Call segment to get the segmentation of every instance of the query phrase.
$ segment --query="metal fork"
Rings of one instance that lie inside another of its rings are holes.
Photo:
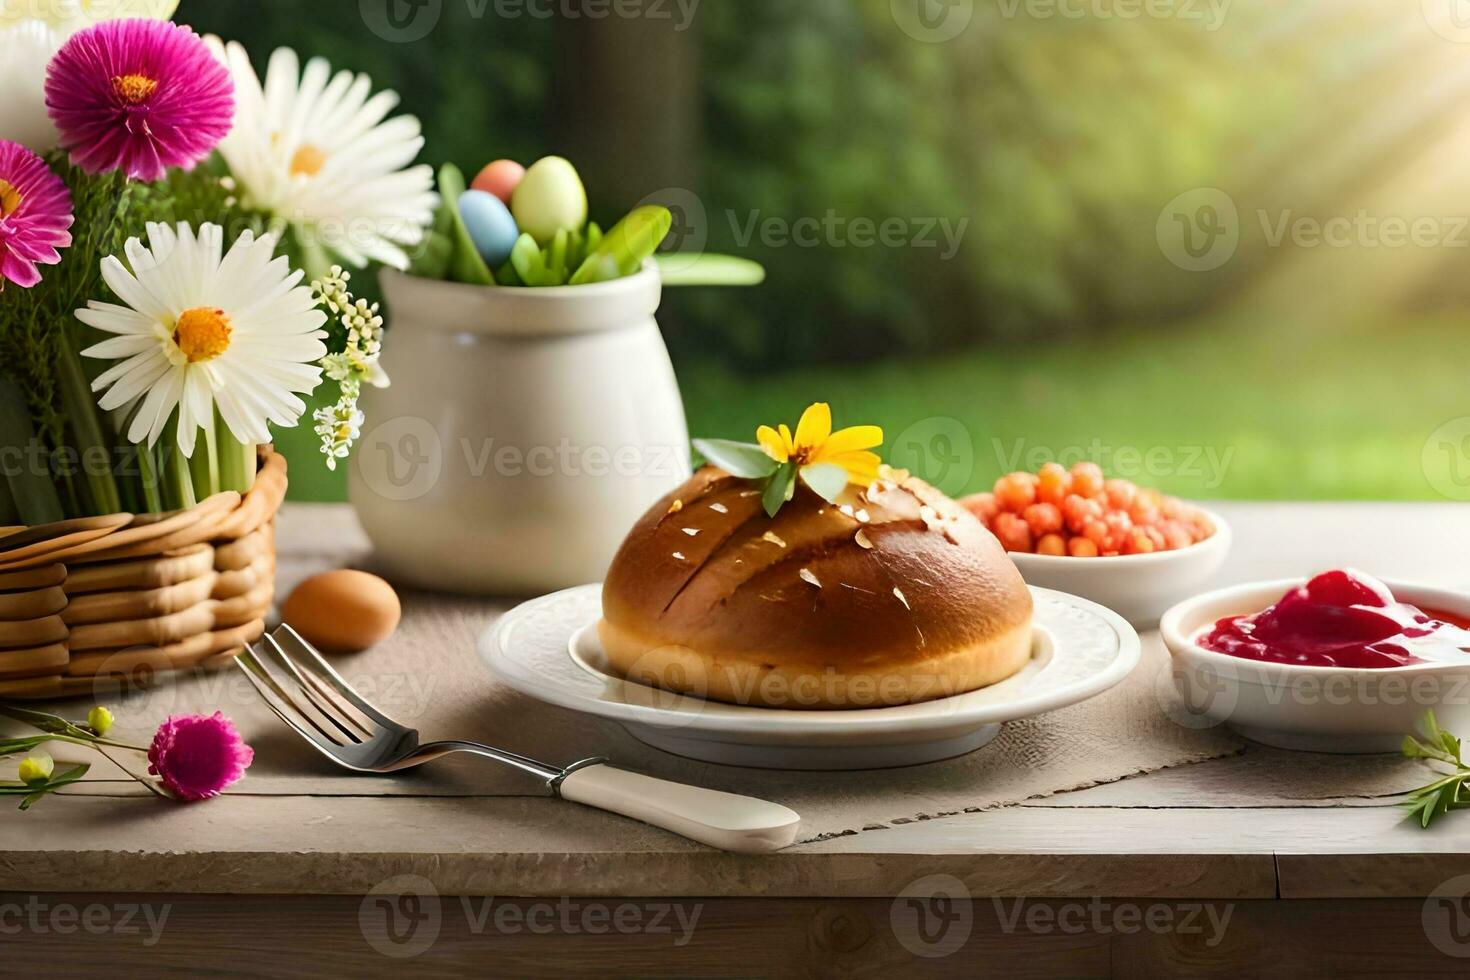
[[[358,772],[384,774],[412,768],[453,753],[466,752],[495,760],[538,778],[551,795],[629,816],[724,850],[756,853],[778,850],[794,842],[799,826],[799,815],[784,806],[754,798],[680,784],[613,767],[603,757],[585,759],[562,768],[492,746],[453,739],[420,744],[418,731],[392,720],[360,695],[326,660],[289,625],[283,625],[254,644],[235,661],[268,706],[313,747],[339,765]]]

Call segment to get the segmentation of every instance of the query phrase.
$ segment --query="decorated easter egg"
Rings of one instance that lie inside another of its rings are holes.
[[[471,187],[494,195],[507,205],[511,203],[513,193],[526,173],[525,168],[515,160],[501,159],[487,164],[472,181]]]
[[[494,268],[504,263],[509,257],[520,232],[515,219],[502,201],[494,195],[482,190],[469,189],[459,197],[459,208],[463,222],[477,250],[488,266]]]
[[[397,626],[401,615],[400,601],[392,586],[377,576],[357,570],[340,569],[311,576],[299,584],[281,606],[282,620],[294,628],[310,643],[322,650],[332,652],[356,652],[366,649],[387,638]]]
[[[587,196],[581,180],[572,164],[562,157],[548,156],[533,164],[516,187],[512,197],[512,211],[521,230],[532,235],[538,243],[544,246],[552,242],[559,230],[580,231],[586,223],[588,212]]]

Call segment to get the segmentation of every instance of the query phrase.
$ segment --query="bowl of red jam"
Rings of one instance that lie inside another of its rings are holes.
[[[1470,593],[1381,579],[1360,571],[1338,568],[1307,579],[1256,583],[1207,593],[1174,606],[1160,619],[1161,634],[1172,655],[1174,682],[1182,710],[1198,723],[1224,723],[1248,738],[1278,747],[1327,752],[1394,752],[1427,708],[1433,709],[1446,728],[1465,727],[1470,721]]]

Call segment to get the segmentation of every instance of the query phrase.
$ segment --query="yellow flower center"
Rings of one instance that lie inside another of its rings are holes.
[[[300,147],[293,156],[289,169],[290,173],[294,176],[314,176],[322,170],[327,161],[327,156],[323,151],[312,145],[307,144]]]
[[[142,74],[130,74],[112,77],[112,86],[114,91],[124,102],[135,105],[141,103],[151,95],[158,87],[158,81]]]
[[[0,219],[16,212],[22,201],[22,197],[17,189],[4,179],[0,179]]]
[[[186,310],[178,318],[173,336],[174,342],[190,363],[205,361],[218,356],[228,349],[232,330],[228,319],[222,310],[200,307]]]

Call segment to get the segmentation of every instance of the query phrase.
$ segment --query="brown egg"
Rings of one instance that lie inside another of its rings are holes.
[[[392,634],[401,617],[401,602],[392,587],[380,577],[359,570],[343,569],[314,575],[299,584],[281,606],[282,621],[294,628],[308,641],[323,651],[338,652],[358,652],[377,644]]]

